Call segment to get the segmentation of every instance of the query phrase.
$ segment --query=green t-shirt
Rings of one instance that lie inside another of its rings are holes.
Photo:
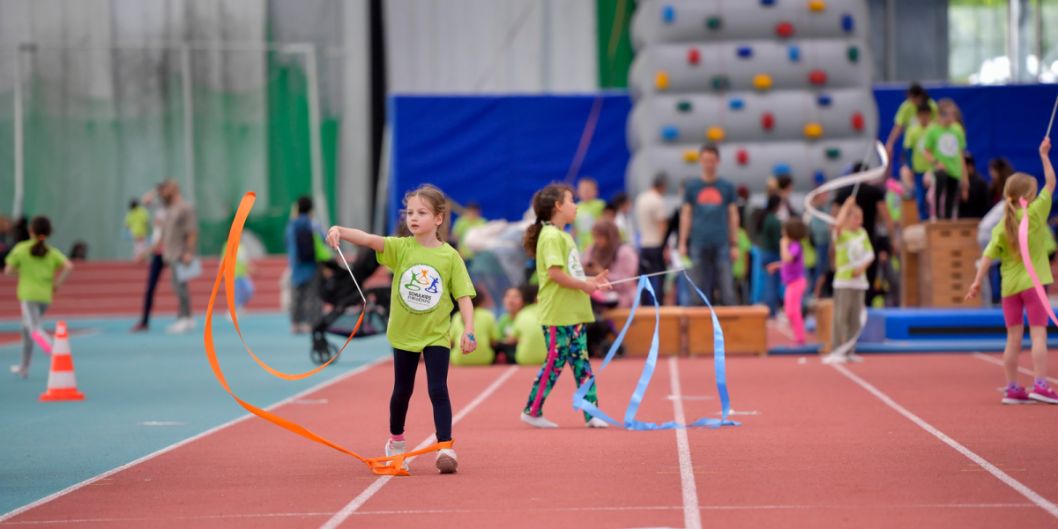
[[[925,132],[929,126],[923,126],[916,120],[910,125],[905,133],[905,140],[910,140],[905,142],[912,151],[910,166],[913,172],[921,174],[930,170],[930,165],[924,154],[925,146]]]
[[[137,239],[141,239],[147,236],[150,224],[150,213],[144,206],[138,206],[128,211],[125,218],[125,224],[132,236]]]
[[[910,101],[905,99],[899,107],[894,119],[894,124],[903,127],[905,132],[903,145],[905,149],[910,148],[913,144],[906,133],[911,125],[916,121],[917,115],[917,106]],[[934,100],[930,99],[928,104],[931,108],[931,121],[937,120],[939,113],[937,104]]]
[[[739,252],[737,260],[732,264],[732,274],[735,279],[745,279],[747,276],[747,268],[749,251],[752,249],[752,243],[747,234],[745,229],[740,228],[738,232],[738,248]]]
[[[1000,222],[993,229],[991,239],[983,254],[994,260],[999,260],[1002,279],[1002,288],[1001,295],[1005,297],[1019,293],[1032,287],[1031,278],[1024,266],[1019,252],[1014,249],[1007,239],[1004,222]],[[1042,284],[1047,285],[1053,282],[1048,256],[1047,247],[1051,237],[1047,223],[1053,199],[1045,188],[1028,206],[1029,223],[1028,242],[1030,258]],[[1018,207],[1017,215],[1019,222],[1023,214]]]
[[[50,304],[53,299],[55,273],[67,263],[68,259],[57,249],[49,245],[44,256],[35,258],[29,251],[36,241],[29,240],[17,243],[6,257],[5,264],[16,268],[18,279],[16,295],[19,300]]]
[[[494,316],[488,309],[476,308],[473,315],[477,345],[474,352],[467,354],[463,354],[460,347],[464,327],[461,314],[457,312],[452,318],[450,333],[452,343],[450,361],[451,365],[491,365],[495,360],[495,352],[491,343],[499,340],[499,330]]]
[[[552,225],[545,225],[539,235],[536,248],[536,269],[540,283],[538,300],[541,307],[540,324],[546,326],[565,326],[594,321],[589,297],[584,291],[563,287],[550,279],[546,270],[557,266],[568,275],[576,279],[584,280],[586,276],[581,262],[578,249],[570,235]]]
[[[867,290],[869,286],[865,273],[856,277],[852,276],[855,269],[873,261],[874,256],[873,249],[866,231],[862,228],[854,231],[843,230],[836,236],[835,257],[835,276],[832,287],[850,289]]]
[[[376,254],[378,262],[393,271],[393,279],[389,320],[387,335],[394,348],[420,353],[427,346],[449,347],[450,316],[455,305],[453,301],[463,297],[474,297],[476,293],[463,261],[454,248],[446,243],[430,249],[418,243],[414,237],[386,237],[383,251]]]
[[[515,355],[516,362],[520,365],[541,365],[547,359],[547,347],[542,326],[540,322],[540,307],[536,304],[532,304],[523,308],[514,319],[513,326],[517,343]]]
[[[462,256],[469,259],[473,256],[473,252],[466,247],[464,239],[467,233],[473,228],[487,224],[487,220],[481,217],[471,220],[461,216],[456,221],[453,225],[452,233],[459,245],[459,251]]]
[[[601,218],[606,203],[600,199],[587,200],[577,203],[577,216],[574,224],[577,235],[577,245],[580,250],[584,251],[593,244],[592,229],[597,219]]]
[[[514,337],[514,320],[509,313],[503,313],[497,321],[497,327],[499,338],[499,340],[505,340]]]
[[[962,178],[962,158],[966,145],[965,135],[961,126],[956,123],[946,127],[934,122],[925,132],[925,147],[945,168],[950,177],[958,179]]]

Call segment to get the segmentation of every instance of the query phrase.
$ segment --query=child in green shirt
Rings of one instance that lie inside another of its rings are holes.
[[[490,310],[480,307],[483,296],[476,296],[472,299],[474,326],[477,336],[483,338],[478,344],[474,352],[461,354],[452,349],[450,356],[450,364],[457,366],[474,366],[491,365],[496,360],[496,353],[492,344],[499,340],[500,335],[496,320],[493,314]],[[450,336],[453,343],[457,342],[465,331],[461,319],[461,315],[453,315],[450,330]]]
[[[150,223],[150,212],[135,199],[132,199],[129,204],[129,210],[126,215],[125,220],[125,226],[133,240],[133,259],[137,258],[144,253],[147,247],[147,239]]]
[[[70,261],[58,250],[44,242],[52,234],[52,225],[47,217],[39,216],[32,219],[29,229],[31,239],[16,244],[6,257],[4,273],[8,275],[18,275],[17,297],[20,302],[22,315],[22,363],[11,366],[11,372],[23,379],[27,378],[34,341],[47,353],[51,354],[51,342],[42,326],[43,315],[52,301],[54,293],[65,280],[73,267]],[[60,272],[56,279],[56,271]]]
[[[404,196],[405,220],[411,237],[384,237],[349,228],[334,226],[327,233],[327,244],[335,248],[342,240],[374,249],[379,263],[394,271],[387,336],[393,346],[394,386],[390,402],[390,436],[385,447],[386,457],[406,452],[404,430],[409,401],[412,395],[420,354],[426,366],[429,395],[432,403],[437,442],[451,443],[452,414],[447,385],[450,345],[449,332],[454,298],[458,305],[464,327],[459,346],[465,355],[476,350],[475,325],[471,300],[476,294],[463,260],[455,249],[443,242],[448,201],[442,191],[431,185],[423,185]],[[442,474],[455,473],[458,465],[455,450],[441,447],[434,464]]]
[[[577,195],[579,202],[575,219],[571,221],[578,248],[582,252],[593,244],[592,229],[596,221],[602,216],[607,204],[598,197],[598,184],[593,178],[585,177],[578,180]]]
[[[578,207],[573,200],[573,190],[565,184],[551,184],[534,194],[532,202],[537,221],[526,230],[525,249],[530,255],[535,257],[540,286],[539,294],[540,320],[549,347],[547,360],[535,379],[526,405],[521,414],[521,420],[537,428],[556,428],[556,424],[543,417],[542,408],[544,399],[554,386],[564,364],[570,364],[579,387],[592,373],[587,351],[586,323],[594,321],[589,294],[609,287],[606,269],[595,276],[585,276],[578,249],[572,237],[563,230],[577,218]],[[605,421],[584,413],[585,424],[591,428],[604,428],[608,426]],[[588,402],[598,405],[594,384],[585,397]]]
[[[855,353],[855,345],[862,328],[862,316],[865,310],[865,296],[869,286],[865,273],[874,260],[873,248],[866,231],[862,228],[863,212],[855,203],[856,195],[852,194],[843,204],[836,218],[834,236],[835,274],[833,284],[834,293],[832,350],[824,360],[827,364],[861,360]]]
[[[999,260],[1002,280],[1002,305],[1005,323],[1008,331],[1004,359],[1007,384],[1002,404],[1022,404],[1037,401],[1058,405],[1058,395],[1047,383],[1047,337],[1048,309],[1035,290],[1033,281],[1021,255],[1026,253],[1043,286],[1053,282],[1046,246],[1050,239],[1047,221],[1056,184],[1055,172],[1049,158],[1050,140],[1045,138],[1038,148],[1044,169],[1045,186],[1036,196],[1037,182],[1034,177],[1023,173],[1016,173],[1008,178],[1004,187],[1005,212],[1003,222],[993,229],[990,241],[985,250],[974,281],[967,295],[967,299],[976,297],[980,290],[980,285],[994,260]],[[1018,360],[1027,315],[1031,340],[1031,353],[1034,369],[1035,383],[1031,393],[1017,384]],[[1021,248],[1018,233],[1019,225],[1024,215],[1028,215],[1027,248]]]
[[[965,134],[961,125],[956,122],[956,109],[951,105],[942,105],[938,122],[929,126],[924,134],[924,148],[922,154],[933,168],[934,201],[937,219],[952,219],[957,198],[957,191],[968,188],[967,171],[963,154],[966,148]]]

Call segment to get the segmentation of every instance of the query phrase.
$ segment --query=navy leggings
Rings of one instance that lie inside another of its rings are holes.
[[[429,346],[421,354],[394,348],[393,354],[394,362],[394,386],[390,403],[390,433],[394,435],[403,434],[410,399],[414,389],[415,377],[421,355],[426,365],[428,390],[433,409],[434,422],[438,442],[451,441],[452,409],[447,386],[450,349],[439,346]]]

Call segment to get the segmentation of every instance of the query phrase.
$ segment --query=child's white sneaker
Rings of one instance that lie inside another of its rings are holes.
[[[406,441],[397,441],[390,438],[385,445],[385,456],[390,457],[405,453],[406,451]],[[408,470],[408,461],[404,460],[402,465],[404,470]],[[387,466],[392,465],[392,462],[388,462]]]
[[[28,375],[28,370],[23,369],[21,365],[16,364],[10,366],[11,373],[18,377],[22,379],[26,379]]]
[[[520,416],[522,422],[524,422],[536,428],[557,428],[558,425],[547,419],[542,416],[535,417],[523,412],[522,412]]]
[[[840,364],[844,364],[848,362],[848,358],[843,355],[829,354],[822,359],[822,363],[828,365]]]
[[[458,465],[458,462],[456,452],[450,448],[443,448],[438,451],[435,462],[436,467],[441,474],[449,474],[456,473]]]
[[[586,427],[591,428],[608,428],[609,424],[597,417],[593,417],[586,423]]]

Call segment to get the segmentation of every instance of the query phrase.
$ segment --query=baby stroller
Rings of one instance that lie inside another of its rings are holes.
[[[324,364],[337,354],[338,346],[326,339],[329,332],[345,339],[351,333],[362,311],[365,311],[363,322],[356,336],[358,338],[385,333],[388,321],[390,297],[390,290],[389,286],[364,289],[366,307],[349,273],[341,263],[333,260],[322,263],[319,293],[322,301],[331,306],[331,310],[323,315],[314,326],[311,334],[312,346],[310,357],[317,364]],[[379,267],[374,252],[366,249],[360,251],[349,265],[355,278],[362,285]]]

